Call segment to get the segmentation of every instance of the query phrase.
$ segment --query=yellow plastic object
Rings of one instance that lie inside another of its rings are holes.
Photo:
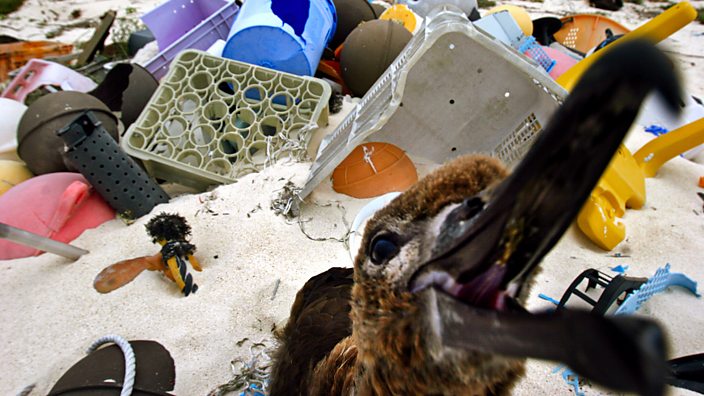
[[[184,281],[180,273],[176,257],[172,257],[167,260],[167,265],[170,271],[170,274],[180,290],[184,290],[185,286],[186,286]]]
[[[531,36],[533,32],[533,24],[529,14],[521,7],[516,6],[512,5],[502,5],[493,8],[488,11],[487,14],[488,15],[505,10],[509,12],[521,29],[526,36]]]
[[[393,21],[401,23],[407,30],[414,34],[419,30],[422,21],[418,15],[411,10],[404,4],[397,4],[386,9],[380,16],[379,19]]]
[[[653,177],[666,161],[692,148],[704,143],[704,119],[700,119],[654,139],[645,145],[633,155],[622,145],[580,212],[577,219],[578,226],[590,240],[605,250],[611,250],[625,238],[626,229],[619,219],[624,213],[626,207],[637,209],[645,204],[645,177]]]
[[[607,250],[611,250],[625,238],[626,231],[625,226],[619,219],[624,215],[626,207],[641,208],[645,202],[645,180],[638,164],[625,146],[621,145],[616,154],[582,208],[577,219],[578,226],[586,236],[601,248]]]
[[[631,32],[626,34],[620,39],[580,61],[556,79],[556,82],[570,92],[579,79],[586,70],[603,55],[614,47],[625,41],[641,38],[645,38],[654,43],[658,43],[669,36],[687,25],[697,17],[697,12],[691,4],[687,2],[680,2]]]
[[[0,160],[0,196],[2,195],[11,188],[20,183],[34,176],[29,170],[24,163],[18,161],[8,160]]]
[[[578,215],[577,223],[580,229],[596,244],[605,250],[611,250],[625,238],[625,226],[618,220],[624,213],[626,207],[641,208],[645,201],[644,179],[647,175],[652,176],[663,163],[676,155],[701,144],[700,139],[704,139],[704,127],[700,120],[658,137],[639,150],[635,158],[625,146],[621,145],[614,158]],[[603,55],[617,46],[629,40],[644,38],[654,43],[661,41],[685,26],[696,18],[697,12],[689,2],[682,2],[675,5],[610,45],[582,60],[556,79],[556,82],[570,92],[584,72]]]
[[[645,177],[653,177],[661,166],[670,159],[701,144],[704,144],[704,118],[702,118],[666,134],[662,135],[646,144],[634,154],[634,158],[639,164]]]

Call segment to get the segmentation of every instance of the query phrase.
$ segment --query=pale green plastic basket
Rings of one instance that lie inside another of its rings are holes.
[[[319,79],[299,76],[214,56],[195,50],[188,50],[181,53],[172,63],[169,71],[139,117],[121,140],[123,149],[129,154],[142,160],[148,172],[155,177],[202,190],[213,184],[231,183],[245,174],[258,171],[277,159],[289,156],[297,158],[304,157],[313,130],[317,128],[319,122],[327,122],[327,105],[331,90],[328,84]]]

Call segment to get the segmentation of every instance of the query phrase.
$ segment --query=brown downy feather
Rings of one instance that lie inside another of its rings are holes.
[[[467,394],[468,390],[477,395],[505,394],[513,382],[523,371],[521,361],[511,361],[505,370],[495,373],[474,373],[471,367],[428,367],[422,330],[416,325],[420,320],[415,296],[409,293],[395,294],[381,282],[365,279],[360,269],[365,257],[363,248],[355,262],[354,289],[352,283],[352,269],[334,268],[309,280],[297,295],[289,320],[280,339],[280,346],[274,357],[270,395],[349,395],[351,391],[358,395],[423,394]],[[467,197],[476,194],[505,177],[508,173],[498,160],[483,156],[465,156],[448,163],[417,183],[374,216],[367,226],[363,247],[369,244],[369,235],[391,218],[412,221],[432,217],[448,204],[460,202]],[[440,389],[436,384],[445,380],[445,386]]]

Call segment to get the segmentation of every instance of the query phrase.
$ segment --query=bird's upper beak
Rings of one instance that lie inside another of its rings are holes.
[[[575,371],[585,373],[594,380],[612,388],[657,395],[663,388],[663,374],[657,371],[664,367],[664,342],[659,328],[652,322],[643,321],[637,326],[584,313],[570,313],[548,316],[531,315],[516,308],[515,300],[532,272],[569,226],[606,168],[637,114],[641,102],[651,88],[657,89],[674,109],[679,98],[679,86],[674,77],[655,76],[646,82],[637,80],[647,76],[647,72],[632,73],[619,80],[609,79],[613,64],[638,56],[662,63],[669,61],[647,43],[632,42],[621,46],[625,50],[609,52],[588,72],[511,175],[498,185],[476,196],[468,198],[446,215],[439,232],[431,257],[412,277],[409,288],[416,292],[431,288],[440,309],[453,312],[443,316],[440,331],[443,344],[493,353],[559,360],[570,364]],[[589,335],[576,330],[581,324],[593,330]],[[593,360],[604,358],[605,346],[612,364]],[[603,337],[595,344],[603,344],[602,348],[594,348],[594,337]],[[565,350],[576,353],[580,358],[570,358]],[[611,92],[601,88],[601,84],[610,85]],[[630,359],[643,359],[633,366]],[[672,75],[672,70],[658,72]],[[624,366],[634,370],[624,373]]]

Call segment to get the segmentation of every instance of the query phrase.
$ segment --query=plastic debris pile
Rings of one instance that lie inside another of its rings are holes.
[[[109,11],[95,21],[93,35],[82,47],[50,41],[0,43],[0,78],[4,80],[0,106],[0,260],[34,256],[47,250],[75,260],[88,252],[69,244],[84,231],[119,216],[128,226],[170,200],[166,183],[180,184],[198,192],[231,182],[283,160],[313,161],[306,181],[298,186],[289,182],[271,208],[297,225],[310,240],[349,242],[351,260],[360,248],[366,221],[419,179],[420,165],[437,165],[461,155],[476,152],[494,155],[511,167],[519,163],[586,69],[612,48],[635,38],[661,42],[694,20],[697,11],[687,2],[676,4],[633,31],[602,15],[580,14],[534,19],[521,6],[501,5],[485,12],[472,0],[314,0],[306,1],[256,0],[168,0],[140,17],[147,27],[131,32],[126,42],[108,43],[118,13]],[[680,117],[671,117],[660,99],[649,97],[637,122],[656,137],[633,154],[622,145],[576,219],[577,226],[599,249],[612,250],[626,238],[625,209],[640,209],[645,203],[645,177],[653,177],[664,163],[674,157],[693,158],[704,150],[704,105],[685,92]],[[199,289],[187,267],[201,271],[184,217],[161,213],[148,223],[149,234],[162,249],[154,255],[120,261],[104,269],[94,281],[95,290],[105,294],[129,283],[144,270],[159,271],[187,297]],[[671,286],[680,286],[697,296],[696,282],[682,274],[670,273],[669,263],[648,279],[625,276],[629,266],[612,267],[615,277],[591,268],[578,276],[559,301],[541,293],[540,298],[555,304],[559,313],[573,296],[583,299],[597,315],[633,315],[649,298]],[[313,238],[304,231],[301,209],[307,197],[323,183],[355,199],[370,199],[348,228],[344,207],[337,203],[346,232],[342,238]],[[252,343],[249,357],[232,361],[233,378],[209,394],[267,395],[271,362],[268,343]],[[118,340],[123,349],[136,345],[131,361],[156,353],[169,370],[168,383],[154,392],[174,389],[173,361],[163,347],[145,351],[147,341]],[[581,396],[579,377],[566,366],[554,369]],[[620,9],[622,0],[593,0],[590,4],[608,10]],[[323,136],[332,115],[346,106],[349,112]],[[92,351],[85,364],[117,352],[105,348]],[[57,389],[70,388],[75,372],[70,370]],[[599,287],[605,289],[598,299],[587,293]],[[135,378],[114,387],[131,388]],[[351,107],[346,96],[359,98]]]

